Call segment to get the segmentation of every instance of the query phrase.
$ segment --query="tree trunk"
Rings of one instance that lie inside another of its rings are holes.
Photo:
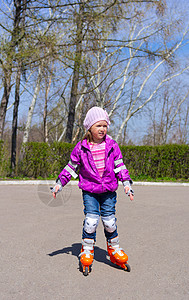
[[[18,111],[20,99],[20,88],[21,76],[22,68],[24,64],[21,54],[21,57],[17,59],[16,83],[15,86],[15,100],[13,112],[12,128],[12,132],[11,163],[11,175],[13,176],[15,173],[16,165],[17,143],[17,139],[18,117]],[[21,51],[22,47],[21,47],[23,40],[25,29],[25,14],[26,10],[27,0],[15,0],[14,3],[15,8],[14,25],[13,37],[14,45],[17,49],[17,50],[20,55]]]
[[[21,71],[21,66],[18,66],[18,69],[16,77],[15,95],[15,101],[13,113],[12,128],[12,140],[11,157],[11,170],[13,176],[15,172],[16,162],[16,156],[17,136],[17,132],[18,114],[18,110],[20,99],[20,89]]]
[[[47,121],[48,105],[48,97],[51,85],[52,79],[52,75],[54,67],[54,64],[53,64],[50,76],[48,79],[48,77],[46,78],[45,95],[44,114],[43,112],[43,126],[44,142],[46,142],[47,144],[48,140],[48,132]]]
[[[44,142],[46,142],[47,144],[48,140],[48,135],[47,120],[47,98],[45,98],[44,112],[43,117],[43,128]]]
[[[24,129],[23,143],[24,143],[28,142],[29,132],[31,127],[31,123],[34,110],[37,98],[38,95],[40,90],[41,76],[41,66],[39,66],[38,76],[36,85],[32,101],[31,100],[31,104],[29,108],[27,120],[25,130]]]
[[[66,137],[65,135],[66,142],[71,143],[72,139],[74,123],[75,119],[75,109],[77,102],[78,89],[79,81],[79,76],[81,60],[82,52],[82,43],[83,35],[82,37],[83,18],[84,6],[81,2],[79,12],[77,19],[76,48],[75,60],[74,65],[74,69],[72,83],[70,100],[69,107],[68,117],[66,131]]]
[[[3,139],[4,128],[5,124],[5,120],[6,114],[9,98],[10,93],[11,89],[11,76],[8,76],[10,77],[4,79],[4,91],[3,96],[1,101],[0,110],[0,139]]]

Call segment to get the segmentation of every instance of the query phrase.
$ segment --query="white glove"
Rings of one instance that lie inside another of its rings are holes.
[[[60,180],[61,179],[58,179],[56,185],[54,187],[50,187],[52,194],[53,192],[53,197],[56,198],[56,194],[62,190],[62,186]]]
[[[131,201],[135,198],[133,197],[134,195],[134,191],[132,189],[129,181],[124,181],[123,184],[125,193],[129,196]]]

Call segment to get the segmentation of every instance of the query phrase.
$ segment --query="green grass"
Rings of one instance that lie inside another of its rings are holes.
[[[140,176],[131,176],[133,181],[151,182],[185,182],[189,182],[189,179],[184,179],[182,178],[178,179],[166,177],[152,178],[150,176],[142,175]],[[0,177],[0,180],[56,180],[56,178],[58,178],[53,175],[49,175],[49,176],[44,178],[40,176],[36,178],[20,176],[10,177]],[[73,179],[71,180],[79,180],[77,179],[71,178]]]

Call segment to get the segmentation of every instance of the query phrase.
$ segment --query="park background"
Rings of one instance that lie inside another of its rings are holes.
[[[120,145],[126,165],[134,179],[173,180],[187,181],[188,177],[188,148],[189,136],[188,132],[189,108],[188,69],[189,71],[188,22],[189,3],[185,0],[177,1],[173,0],[107,1],[38,1],[15,0],[17,1],[1,1],[0,17],[0,77],[1,81],[0,90],[1,103],[0,108],[0,170],[1,178],[11,177],[16,178],[55,178],[68,159],[74,144],[82,138],[84,131],[82,124],[87,111],[90,107],[97,105],[107,110],[111,121],[109,133]]]
[[[83,221],[81,194],[76,181],[71,181],[57,197],[58,202],[54,201],[50,189],[51,182],[47,180],[0,180],[0,190],[1,212],[0,225],[1,247],[0,298],[5,300],[16,299],[56,299],[130,299],[141,300],[146,299],[189,300],[189,274],[188,245],[189,210],[188,199],[188,183],[180,183],[188,180],[188,114],[189,110],[188,91],[188,24],[189,0],[101,0],[96,1],[62,0],[0,0],[0,175],[0,179],[17,178],[22,179],[41,178],[54,179],[67,161],[74,144],[84,135],[82,124],[87,110],[94,105],[105,108],[111,120],[109,133],[120,145],[126,165],[130,172],[134,181],[135,201],[129,201],[122,188],[117,189],[119,199],[116,214],[122,248],[126,250],[132,270],[128,273],[112,266],[106,255],[106,246],[101,223],[99,225],[93,270],[89,276],[85,277],[79,272],[78,257],[81,247],[81,232]],[[153,183],[142,182],[142,186],[136,183],[136,179],[165,181]],[[166,183],[165,180],[178,181]]]

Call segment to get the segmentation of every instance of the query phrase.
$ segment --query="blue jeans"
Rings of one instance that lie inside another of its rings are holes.
[[[105,216],[115,215],[116,210],[115,207],[117,200],[117,196],[116,192],[108,192],[99,194],[82,191],[83,195],[84,212],[85,216],[86,214],[90,214],[107,217]],[[107,240],[111,240],[113,238],[118,236],[117,229],[112,233],[110,233],[104,230],[105,235]],[[92,233],[87,233],[83,228],[83,233],[82,238],[88,238],[96,240],[96,232]]]

